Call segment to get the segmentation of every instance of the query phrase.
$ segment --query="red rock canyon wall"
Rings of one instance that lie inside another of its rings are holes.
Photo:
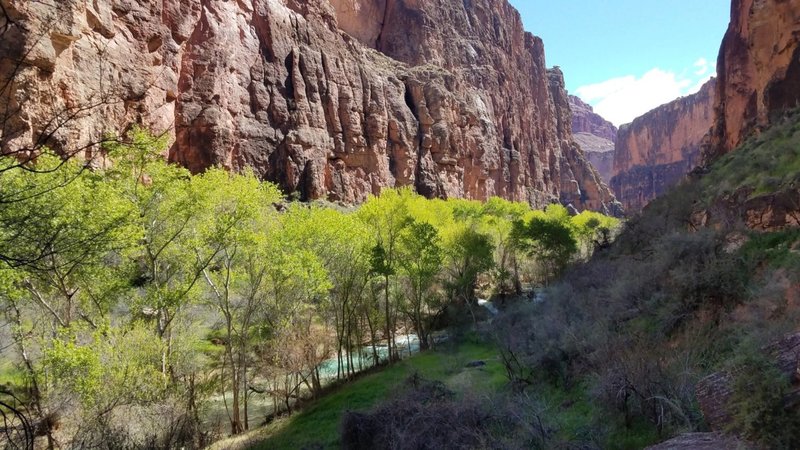
[[[385,187],[412,185],[423,195],[483,199],[496,195],[541,206],[554,200],[608,212],[616,208],[612,197],[573,140],[563,79],[545,69],[543,41],[524,31],[519,15],[505,0],[330,0],[148,0],[68,0],[52,3],[0,0],[8,18],[0,19],[2,38],[0,73],[14,80],[15,90],[0,96],[0,106],[14,114],[0,139],[4,151],[43,141],[56,147],[79,146],[136,122],[170,134],[173,140],[169,158],[197,172],[216,164],[236,171],[250,166],[264,177],[307,199],[322,198],[354,204]],[[54,117],[70,118],[56,128],[50,119]]]
[[[800,106],[800,3],[794,0],[733,0],[731,8],[731,22],[723,40],[717,64],[718,80],[715,96],[715,113],[716,117],[709,147],[706,151],[706,159],[710,161],[717,156],[733,150],[749,136],[767,126],[785,111]]]
[[[619,130],[614,157],[614,174],[610,184],[617,196],[629,212],[638,210],[676,184],[690,171],[700,163],[701,146],[713,122],[714,88],[715,84],[713,80],[705,84],[698,93],[684,97],[657,108],[634,120],[631,124],[623,125]]]

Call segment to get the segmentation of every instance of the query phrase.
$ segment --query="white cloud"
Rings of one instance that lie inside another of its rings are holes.
[[[576,90],[576,94],[594,107],[595,112],[618,126],[627,123],[660,105],[667,103],[679,97],[694,93],[714,74],[709,72],[711,67],[705,58],[701,58],[692,67],[696,70],[679,73],[664,70],[657,68],[652,69],[640,77],[631,75],[610,79],[600,83],[580,87]],[[686,76],[687,72],[694,73]]]
[[[688,94],[694,93],[699,91],[703,85],[709,81],[709,80],[715,76],[715,72],[712,72],[707,74],[703,77],[698,80],[689,90],[687,93]]]
[[[707,59],[705,58],[700,58],[692,65],[695,69],[695,75],[700,76],[706,75],[710,71],[711,67]]]

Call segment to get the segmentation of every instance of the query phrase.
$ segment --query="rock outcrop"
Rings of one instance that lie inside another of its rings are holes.
[[[594,112],[594,108],[576,96],[570,95],[569,100],[573,116],[572,124],[574,134],[587,133],[612,142],[616,142],[618,129],[613,124]]]
[[[576,141],[584,152],[586,157],[599,173],[603,181],[608,184],[613,174],[614,149],[618,131],[615,126],[594,112],[593,108],[578,97],[570,95],[569,100],[572,116],[573,133]]]
[[[542,41],[524,30],[518,12],[505,1],[407,0],[161,0],[145,2],[130,0],[70,0],[48,3],[0,0],[7,17],[0,24],[3,40],[0,73],[17,87],[0,98],[0,109],[15,111],[0,140],[3,151],[43,143],[59,148],[90,146],[104,134],[139,122],[174,139],[168,157],[196,172],[216,164],[237,171],[250,166],[261,176],[306,199],[324,198],[347,203],[358,202],[386,187],[411,185],[426,196],[480,198],[499,196],[539,206],[556,201],[608,212],[615,208],[613,196],[588,163],[572,137],[567,97],[557,71],[547,75]]]
[[[698,93],[684,97],[659,107],[636,119],[630,124],[622,126],[619,131],[614,156],[614,174],[610,183],[612,189],[628,211],[637,211],[676,184],[691,170],[699,164],[701,159],[701,147],[714,119],[713,111],[715,82],[712,80],[705,84]]]
[[[709,145],[705,152],[705,159],[708,163],[718,156],[734,149],[748,137],[774,122],[783,112],[800,106],[800,9],[796,1],[778,0],[733,0],[731,22],[722,43],[717,65],[718,80],[715,97],[715,121]]]
[[[752,188],[743,188],[731,194],[715,200],[707,207],[694,212],[689,222],[694,228],[707,227],[716,227],[727,224],[738,223],[743,224],[750,229],[765,232],[773,232],[791,229],[800,228],[800,188],[784,189],[755,196]]]
[[[756,448],[741,441],[734,437],[727,436],[720,433],[686,433],[675,438],[657,445],[647,447],[646,450],[720,450],[724,449],[747,450]]]

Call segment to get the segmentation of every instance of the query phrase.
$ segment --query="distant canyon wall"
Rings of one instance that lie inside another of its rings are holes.
[[[697,94],[660,107],[620,129],[614,155],[613,178],[608,183],[628,212],[635,212],[678,182],[696,166],[710,164],[716,158],[735,149],[745,140],[781,118],[786,111],[800,107],[800,3],[786,0],[732,0],[731,21],[723,40],[717,64],[717,81],[706,86]],[[596,161],[600,171],[606,162]]]
[[[570,95],[569,102],[572,113],[572,125],[574,137],[590,162],[596,169],[605,183],[609,183],[613,173],[614,149],[618,130],[613,124],[594,112],[593,108],[578,97]]]
[[[715,80],[705,84],[698,93],[681,98],[657,108],[634,120],[631,124],[623,125],[619,130],[614,157],[613,177],[610,182],[611,187],[628,212],[634,212],[639,210],[683,179],[685,175],[701,162],[701,147],[714,119],[714,104]]]
[[[153,0],[68,0],[52,3],[0,0],[7,17],[1,20],[0,74],[15,83],[16,90],[0,94],[0,107],[13,113],[0,139],[3,151],[44,142],[56,148],[88,144],[105,134],[138,122],[172,137],[169,158],[197,172],[216,164],[235,171],[250,167],[263,177],[304,198],[356,203],[386,187],[411,186],[426,196],[480,199],[496,196],[542,206],[551,202],[572,203],[576,208],[618,213],[618,204],[573,139],[567,98],[560,72],[546,70],[542,40],[524,31],[519,13],[504,0],[315,0]]]
[[[618,129],[610,122],[595,112],[592,106],[588,104],[578,97],[573,95],[569,95],[569,101],[571,109],[573,115],[572,119],[573,133],[588,133],[612,142],[616,142]]]

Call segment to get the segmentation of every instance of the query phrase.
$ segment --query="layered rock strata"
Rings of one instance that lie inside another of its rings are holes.
[[[557,201],[608,212],[614,209],[613,198],[574,142],[563,82],[547,76],[542,41],[524,30],[518,13],[506,1],[406,0],[163,0],[147,2],[128,0],[69,0],[53,3],[0,0],[7,17],[0,22],[4,43],[1,53],[3,78],[13,80],[17,89],[2,98],[0,107],[13,111],[12,124],[0,139],[4,151],[43,142],[58,148],[87,146],[105,134],[139,122],[172,138],[169,158],[196,172],[216,164],[237,171],[251,166],[261,176],[306,199],[324,198],[347,203],[358,202],[388,186],[412,186],[426,196],[484,199],[496,195],[538,206]]]
[[[715,82],[712,80],[705,84],[698,93],[684,97],[657,108],[636,119],[630,124],[622,126],[619,131],[614,156],[614,174],[610,183],[612,189],[628,211],[637,211],[676,184],[690,171],[701,162],[701,147],[714,119],[714,92]]]

